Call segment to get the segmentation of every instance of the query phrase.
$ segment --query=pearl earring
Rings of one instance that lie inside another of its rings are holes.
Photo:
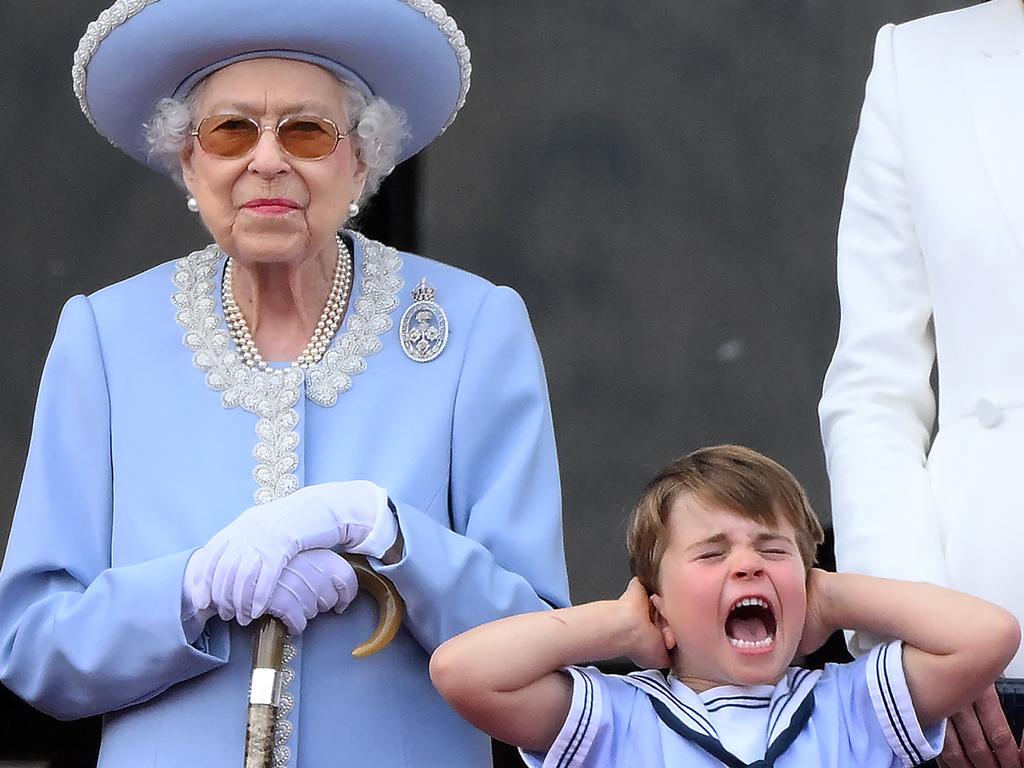
[[[353,202],[348,205],[348,212],[350,217],[354,217],[358,215],[360,208],[358,204]]]
[[[186,202],[186,206],[189,211],[196,213],[199,211],[199,206],[197,201],[195,197],[189,196]]]

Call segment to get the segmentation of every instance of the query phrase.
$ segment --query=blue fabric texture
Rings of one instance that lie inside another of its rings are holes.
[[[189,555],[252,503],[256,416],[240,408],[226,409],[193,364],[171,304],[173,264],[166,264],[88,297],[72,297],[62,314],[42,378],[27,465],[0,582],[0,681],[45,713],[68,719],[104,713],[101,768],[206,766],[238,768],[242,761],[252,630],[213,618],[194,645],[186,641],[181,618],[182,578]],[[365,478],[382,486],[394,501],[406,547],[402,561],[380,569],[396,584],[407,606],[403,629],[385,651],[360,662],[349,654],[376,626],[376,605],[360,594],[343,614],[321,613],[296,640],[290,766],[318,768],[337,756],[339,764],[386,766],[473,766],[489,764],[489,740],[460,719],[432,689],[427,671],[429,653],[455,633],[502,616],[567,604],[568,592],[561,538],[559,477],[543,367],[524,305],[516,293],[456,269],[409,254],[401,254],[404,286],[379,350],[332,407],[320,407],[303,396],[297,404],[300,484]],[[397,319],[412,301],[409,290],[425,276],[450,318],[451,339],[441,356],[426,365],[409,360],[400,349]],[[362,281],[359,240],[355,246],[356,286]]]

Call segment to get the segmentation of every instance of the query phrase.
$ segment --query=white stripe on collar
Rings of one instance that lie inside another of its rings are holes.
[[[683,684],[670,685],[671,680],[658,670],[646,670],[625,675],[621,678],[646,694],[653,696],[664,703],[686,726],[697,732],[718,740],[719,736],[707,714],[705,708],[696,693]]]
[[[685,725],[696,732],[720,741],[703,702],[697,694],[675,678],[654,670],[646,670],[623,676],[623,680],[645,693],[658,699]],[[797,711],[811,693],[821,675],[821,671],[792,667],[776,686],[771,698],[766,745],[766,752],[779,736],[785,732]]]
[[[776,686],[769,712],[769,722],[767,736],[767,749],[787,729],[795,713],[811,693],[822,673],[821,670],[810,670],[791,666],[784,678]]]

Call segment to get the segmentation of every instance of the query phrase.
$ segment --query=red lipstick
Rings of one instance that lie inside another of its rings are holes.
[[[297,201],[287,198],[258,198],[246,202],[242,207],[259,215],[274,216],[286,214],[301,207]]]

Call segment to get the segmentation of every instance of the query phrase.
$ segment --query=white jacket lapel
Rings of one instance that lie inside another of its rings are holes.
[[[984,30],[976,53],[966,61],[966,84],[976,132],[988,174],[1003,211],[1020,247],[1024,250],[1024,51],[1024,5],[1018,0],[999,0],[997,22]]]

